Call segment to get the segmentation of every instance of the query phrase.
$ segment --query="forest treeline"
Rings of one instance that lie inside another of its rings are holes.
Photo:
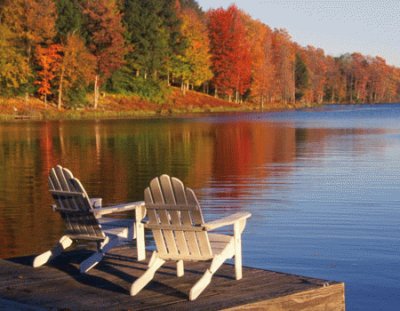
[[[183,93],[191,89],[236,102],[250,101],[267,106],[272,103],[359,103],[392,102],[400,100],[400,68],[388,65],[382,57],[365,56],[360,53],[345,54],[339,57],[327,56],[323,49],[311,46],[303,47],[294,42],[287,31],[282,29],[272,29],[233,5],[226,9],[220,8],[204,12],[194,0],[0,0],[0,96],[34,95],[46,101],[55,102],[59,108],[92,105],[96,108],[102,91],[123,94],[136,94],[142,98],[161,103],[167,100],[172,86],[179,86]],[[87,92],[93,92],[94,103],[87,102]]]

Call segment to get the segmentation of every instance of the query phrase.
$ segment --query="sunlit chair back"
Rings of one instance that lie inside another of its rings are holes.
[[[167,175],[163,175],[152,180],[149,187],[145,189],[144,196],[147,213],[149,220],[145,227],[151,229],[153,234],[159,256],[166,260],[204,260],[211,259],[213,256],[207,231],[205,231],[203,217],[199,203],[192,189],[185,187],[179,179]]]

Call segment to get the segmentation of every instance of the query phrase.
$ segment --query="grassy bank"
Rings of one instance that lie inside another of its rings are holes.
[[[26,98],[22,97],[10,98],[0,98],[0,120],[31,119],[56,120],[61,119],[90,119],[123,118],[134,118],[164,116],[196,113],[254,111],[261,111],[260,105],[252,103],[236,103],[230,102],[201,93],[189,91],[184,95],[176,88],[171,95],[170,100],[166,103],[162,104],[158,104],[143,100],[136,96],[130,96],[110,94],[104,95],[101,99],[98,108],[95,110],[91,107],[76,109],[64,109],[58,110],[54,103],[48,103],[47,105],[42,101],[36,98]],[[277,103],[272,105],[264,105],[263,111],[271,111],[300,108]],[[88,100],[92,103],[92,97]]]

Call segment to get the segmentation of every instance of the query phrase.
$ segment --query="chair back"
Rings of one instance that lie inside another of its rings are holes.
[[[59,165],[51,169],[48,180],[50,192],[57,206],[56,210],[59,211],[66,225],[66,233],[73,238],[91,240],[104,240],[105,236],[98,221],[92,212],[93,208],[91,205],[90,200],[84,188],[78,179],[74,177],[71,171]]]
[[[145,189],[144,196],[146,209],[149,221],[145,226],[152,230],[157,249],[158,256],[166,260],[206,260],[212,258],[212,252],[207,232],[205,231],[204,222],[199,203],[192,189],[185,187],[179,179],[165,175],[153,179],[150,183],[149,187]]]

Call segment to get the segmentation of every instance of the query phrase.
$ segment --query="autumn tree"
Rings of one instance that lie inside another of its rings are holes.
[[[307,68],[308,72],[308,76],[309,84],[304,93],[304,101],[311,103],[316,103],[321,104],[324,99],[324,94],[327,82],[327,63],[328,61],[322,49],[316,48],[312,46],[308,46],[305,48],[300,48],[298,51]]]
[[[250,85],[251,71],[251,60],[250,56],[249,43],[246,36],[246,32],[240,12],[236,6],[232,5],[226,10],[221,8],[214,10],[208,11],[208,25],[210,41],[212,68],[214,75],[213,82],[215,89],[215,94],[219,94],[227,95],[230,101],[233,95],[236,95],[236,100],[247,91]]]
[[[124,35],[125,29],[122,24],[122,14],[118,9],[116,0],[101,0],[97,1],[89,0],[84,3],[84,8],[83,12],[86,18],[85,26],[88,33],[88,45],[91,52],[96,58],[96,72],[94,84],[94,108],[97,108],[99,96],[99,90],[102,84],[111,76],[113,72],[120,68],[125,62],[124,57],[129,50],[125,42]]]
[[[0,23],[0,94],[5,95],[18,90],[27,82],[30,75],[30,70],[27,57],[25,57],[23,53],[14,42],[14,35],[6,25]]]
[[[358,53],[354,53],[351,55],[352,61],[352,65],[353,83],[355,102],[365,102],[367,99],[367,84],[369,79],[368,74],[369,74],[368,69],[368,63],[366,58],[362,54]]]
[[[377,56],[371,60],[370,67],[370,73],[371,73],[370,77],[371,77],[369,82],[370,86],[370,101],[375,103],[384,101],[387,85],[387,72],[388,67],[385,60],[382,58]]]
[[[274,100],[286,103],[294,102],[295,98],[294,63],[295,65],[295,48],[287,31],[282,29],[278,29],[273,32],[272,48],[273,54],[273,62],[275,66],[274,86],[273,88]]]
[[[188,89],[189,85],[190,84],[198,86],[212,78],[210,54],[209,51],[209,41],[207,33],[207,28],[206,26],[195,11],[190,9],[186,9],[181,12],[182,24],[182,35],[186,38],[187,46],[182,57],[182,61],[186,66],[181,74],[183,90]]]
[[[60,54],[62,47],[58,44],[53,44],[48,47],[41,47],[39,44],[36,48],[36,55],[37,62],[41,69],[38,72],[38,79],[34,81],[39,87],[38,92],[44,99],[45,104],[47,104],[47,96],[52,94],[52,82],[56,76],[59,66],[59,62],[61,58]]]
[[[56,34],[55,22],[57,18],[57,12],[54,0],[31,0],[26,2],[26,14],[28,33],[28,37],[32,42],[33,45],[50,45],[53,41]]]
[[[19,35],[20,42],[25,45],[26,53],[30,59],[32,52],[33,47],[40,44],[45,45],[51,44],[56,33],[55,22],[57,15],[54,0],[6,0],[4,7],[4,22],[9,28],[12,31]]]
[[[346,96],[346,92],[344,78],[340,71],[339,63],[338,59],[331,56],[326,56],[326,82],[324,92],[324,96],[326,101],[332,103],[336,102],[340,102]]]
[[[69,106],[73,106],[78,105],[71,98],[71,92],[75,91],[79,96],[79,90],[88,86],[89,82],[92,81],[95,75],[96,60],[94,56],[89,52],[80,36],[76,34],[70,33],[67,37],[63,52],[62,60],[60,66],[58,84],[58,109],[62,109],[65,93],[69,99]],[[84,98],[79,99],[84,101]]]
[[[259,21],[253,19],[247,15],[243,15],[244,20],[247,30],[248,41],[250,42],[250,50],[252,62],[251,71],[252,76],[250,90],[250,95],[252,100],[259,103],[260,103],[262,109],[265,103],[270,101],[271,95],[271,90],[273,81],[274,69],[274,65],[272,62],[272,33],[269,27]]]
[[[53,39],[56,33],[55,26],[55,22],[57,15],[54,0],[45,0],[41,1],[37,0],[6,0],[3,8],[4,22],[15,35],[14,42],[16,47],[23,52],[31,69],[37,69],[45,71],[36,74],[35,84],[39,85],[39,94],[46,95],[45,100],[49,93],[50,86],[45,85],[50,81],[51,76],[45,69],[47,60],[47,54],[50,55],[53,50],[45,51],[49,46],[53,44]],[[35,52],[38,48],[43,48],[42,50]]]

